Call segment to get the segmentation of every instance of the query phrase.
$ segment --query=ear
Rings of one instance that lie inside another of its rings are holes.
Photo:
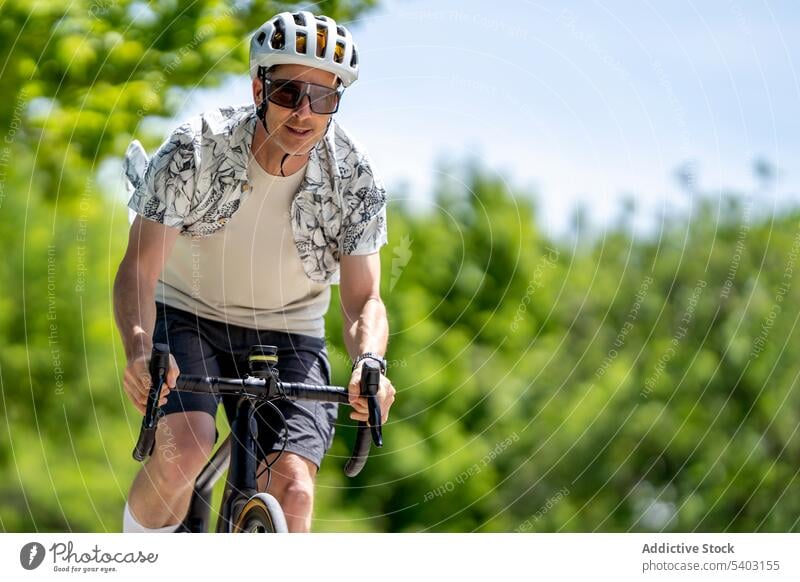
[[[262,82],[258,78],[252,79],[252,85],[253,99],[255,104],[258,105],[261,103],[262,97]]]

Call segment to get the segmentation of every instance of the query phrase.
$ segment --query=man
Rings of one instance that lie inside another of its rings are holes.
[[[194,481],[210,455],[217,437],[214,421],[218,403],[214,396],[171,392],[179,373],[232,376],[244,374],[249,345],[277,344],[281,380],[330,384],[330,368],[325,347],[324,317],[329,305],[331,283],[339,283],[346,346],[354,364],[349,386],[353,420],[368,420],[367,400],[359,396],[361,365],[370,358],[384,366],[389,325],[379,291],[380,270],[379,249],[386,241],[386,194],[365,153],[332,119],[344,90],[358,78],[358,55],[350,33],[329,18],[302,12],[277,14],[258,29],[251,40],[250,66],[254,104],[225,108],[198,116],[175,130],[149,162],[137,141],[130,145],[125,166],[133,193],[128,206],[137,213],[114,286],[115,317],[126,350],[125,391],[141,413],[150,387],[148,364],[153,342],[169,343],[172,355],[153,454],[135,478],[124,512],[123,531],[168,532],[177,530],[188,509]],[[269,491],[283,506],[290,531],[303,532],[310,530],[315,476],[333,438],[337,409],[334,403],[279,403],[288,427],[288,446],[270,470]],[[259,415],[260,472],[282,447],[281,424],[262,406]],[[383,376],[378,396],[385,422],[396,391]],[[258,480],[261,491],[267,486],[267,473]]]

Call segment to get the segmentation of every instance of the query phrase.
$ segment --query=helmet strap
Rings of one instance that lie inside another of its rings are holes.
[[[258,73],[258,77],[262,85],[262,99],[256,110],[256,114],[268,136],[270,135],[270,133],[266,121],[266,112],[268,105],[268,101],[266,97],[266,75],[267,69],[264,67],[259,67]]]

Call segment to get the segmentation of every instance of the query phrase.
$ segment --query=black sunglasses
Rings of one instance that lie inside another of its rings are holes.
[[[337,112],[343,90],[306,82],[284,79],[268,79],[264,79],[267,99],[272,103],[286,108],[295,109],[299,107],[305,96],[309,97],[311,111],[317,114],[331,114]]]

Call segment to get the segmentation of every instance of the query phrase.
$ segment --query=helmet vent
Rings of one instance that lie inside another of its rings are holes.
[[[350,64],[351,67],[355,67],[358,63],[358,58],[356,50],[354,46],[353,49],[352,56]]]
[[[285,28],[283,23],[279,20],[275,22],[275,30],[272,36],[270,43],[272,49],[279,50],[283,49],[285,46]]]
[[[266,38],[266,32],[263,31],[258,35],[257,40],[257,41],[259,45],[263,45]]]
[[[327,38],[326,34],[327,30],[327,26],[321,22],[317,22],[316,31],[317,29],[317,40],[316,57],[324,58],[328,49],[327,44]]]
[[[306,33],[301,31],[297,31],[296,48],[296,52],[303,54],[307,54],[307,40]]]
[[[345,46],[343,42],[337,41],[336,45],[336,49],[334,55],[334,61],[339,64],[343,63],[344,58]]]

